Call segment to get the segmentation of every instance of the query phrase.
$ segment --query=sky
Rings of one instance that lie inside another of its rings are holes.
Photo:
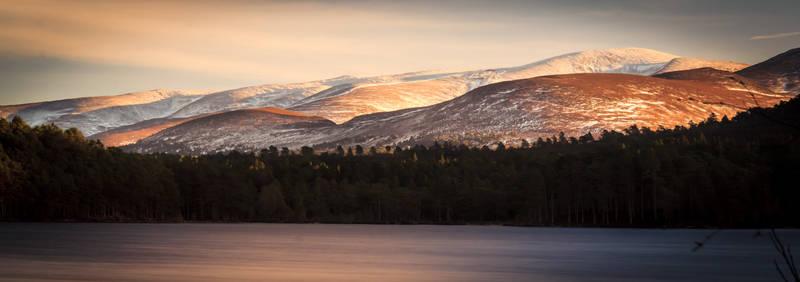
[[[800,2],[793,0],[736,1],[658,0],[433,1],[265,1],[243,0],[215,1],[156,0],[112,1],[0,0],[0,105],[14,104],[79,97],[118,94],[154,89],[227,89],[262,84],[310,81],[345,75],[365,76],[437,69],[472,69],[517,66],[562,54],[585,50],[627,47],[642,47],[687,57],[755,63],[800,45]]]

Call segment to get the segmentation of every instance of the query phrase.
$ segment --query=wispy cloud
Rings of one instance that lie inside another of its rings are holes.
[[[800,32],[789,32],[787,33],[782,33],[766,35],[759,35],[751,37],[750,40],[774,39],[778,38],[782,38],[800,35]]]
[[[469,19],[449,20],[434,15],[364,8],[355,5],[341,6],[326,2],[232,1],[228,2],[198,1],[189,6],[182,0],[148,2],[130,1],[91,1],[67,4],[54,0],[11,0],[12,5],[0,5],[0,54],[19,56],[44,56],[88,63],[191,71],[230,77],[246,77],[285,82],[312,79],[345,73],[357,75],[416,70],[441,54],[452,54],[454,49],[462,49],[466,53],[497,48],[492,41],[461,37],[456,35],[474,33],[490,34],[509,27],[489,20],[478,21]],[[452,55],[452,61],[463,61]]]

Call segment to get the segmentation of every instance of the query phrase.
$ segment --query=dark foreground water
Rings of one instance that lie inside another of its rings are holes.
[[[754,230],[727,230],[716,235],[699,252],[691,253],[695,241],[702,240],[711,230],[674,230],[457,226],[339,225],[291,224],[102,224],[80,223],[0,223],[0,280],[142,280],[196,281],[203,280],[234,281],[249,280],[268,281],[775,281],[779,279],[772,263],[776,255],[767,237],[753,238]],[[787,241],[800,243],[800,230],[782,230],[778,232]]]

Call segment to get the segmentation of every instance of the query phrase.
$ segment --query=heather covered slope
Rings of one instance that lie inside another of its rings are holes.
[[[34,123],[51,122],[64,127],[74,127],[114,145],[128,145],[138,151],[170,151],[213,152],[233,149],[254,150],[271,144],[295,148],[304,145],[316,145],[324,149],[340,144],[394,145],[443,140],[480,144],[492,141],[549,136],[564,131],[571,134],[621,128],[634,124],[665,127],[703,119],[711,114],[730,115],[746,107],[756,105],[769,106],[796,93],[792,69],[797,65],[797,50],[791,50],[764,62],[733,73],[712,68],[739,68],[736,64],[685,58],[642,48],[621,48],[568,54],[517,67],[471,71],[429,71],[370,77],[343,76],[331,79],[301,83],[255,86],[201,95],[172,94],[164,99],[141,98],[148,103],[119,102],[125,105],[108,106],[115,100],[104,96],[106,103],[86,103],[77,110],[71,108],[62,113],[56,111],[62,101],[4,107],[4,114],[14,116],[13,112],[34,117]],[[281,131],[277,129],[249,130],[244,126],[230,126],[228,134],[237,138],[213,139],[214,134],[198,135],[194,132],[180,129],[153,136],[157,133],[210,114],[260,107],[280,107],[329,120],[341,126],[319,126],[307,132],[301,130]],[[560,75],[558,79],[533,80],[525,87],[501,89],[494,93],[475,94],[462,99],[464,93],[490,91],[480,86],[521,77],[572,73],[631,73],[639,76],[621,75]],[[703,65],[712,67],[659,73],[652,77],[644,77],[656,72]],[[220,140],[239,143],[222,144]],[[142,139],[142,144],[132,145]]]
[[[316,116],[310,116],[302,113],[269,107],[267,108],[244,109],[214,114],[184,122],[161,131],[130,146],[145,148],[151,151],[177,153],[181,152],[202,153],[210,153],[209,148],[218,148],[225,151],[255,149],[248,146],[253,143],[260,143],[266,140],[271,140],[271,135],[280,135],[286,142],[303,143],[303,139],[292,139],[293,136],[314,132],[318,128],[336,125],[329,120]]]
[[[595,50],[573,53],[555,57],[517,67],[458,72],[454,72],[444,75],[424,75],[404,77],[398,81],[389,80],[383,83],[358,83],[338,88],[334,91],[326,91],[300,101],[289,109],[329,118],[338,124],[360,115],[427,106],[452,99],[478,87],[496,82],[546,75],[578,73],[624,73],[644,75],[650,75],[677,56],[643,48],[618,48],[620,49]]]
[[[677,71],[652,75],[655,77],[673,80],[679,80],[713,84],[730,90],[746,92],[758,93],[765,96],[771,96],[791,97],[791,95],[783,92],[775,93],[767,86],[758,81],[731,72],[710,68],[701,68],[681,71]]]
[[[651,77],[617,74],[577,74],[542,77],[492,84],[472,91],[458,98],[429,107],[359,117],[343,125],[337,138],[322,144],[326,147],[337,143],[375,145],[428,143],[438,140],[446,140],[473,145],[481,145],[496,141],[505,141],[553,136],[563,132],[570,136],[582,135],[588,132],[598,133],[603,130],[619,130],[634,124],[655,128],[661,126],[669,128],[694,121],[703,120],[713,113],[718,116],[732,116],[743,109],[757,105],[771,106],[789,97],[767,93],[755,93],[755,101],[749,92],[726,88],[717,84],[693,81],[670,80]]]
[[[388,84],[377,84],[355,85],[345,93],[330,97],[317,98],[312,96],[309,101],[289,108],[291,110],[325,117],[337,123],[342,123],[360,115],[383,112],[415,107],[426,106],[449,100],[469,90],[470,80],[463,77],[447,77],[438,79]]]
[[[306,130],[291,130],[270,129],[265,131],[245,130],[236,132],[237,139],[225,138],[239,143],[227,143],[216,140],[219,136],[187,131],[174,131],[152,136],[126,148],[141,152],[157,152],[206,153],[224,151],[234,148],[246,151],[255,151],[273,145],[294,148],[307,145],[322,149],[330,149],[340,145],[387,146],[429,144],[435,141],[448,141],[476,146],[498,142],[517,142],[521,139],[535,140],[540,137],[550,137],[563,132],[569,136],[576,136],[591,132],[597,134],[604,130],[620,130],[635,124],[655,128],[662,126],[666,128],[703,120],[714,114],[718,116],[732,116],[742,110],[756,105],[771,106],[790,97],[771,93],[742,91],[720,82],[717,76],[690,75],[695,80],[685,80],[622,74],[573,74],[541,77],[497,83],[478,88],[452,100],[430,106],[359,116],[341,125],[329,124]],[[697,81],[705,76],[707,81]]]
[[[767,60],[736,72],[738,74],[759,82],[769,87],[775,92],[800,93],[800,48],[796,48],[780,54]]]
[[[125,126],[119,127],[86,137],[86,138],[100,140],[104,145],[117,147],[131,144],[157,133],[165,129],[176,126],[185,122],[198,118],[206,116],[211,114],[207,114],[184,118],[160,118],[152,119]]]

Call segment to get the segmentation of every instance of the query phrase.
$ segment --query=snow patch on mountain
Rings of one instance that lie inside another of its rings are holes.
[[[670,60],[677,56],[643,48],[624,48],[606,50],[588,51],[568,54],[517,67],[483,70],[442,72],[438,73],[413,73],[373,78],[371,82],[334,87],[297,102],[290,109],[328,118],[337,123],[342,123],[356,116],[378,112],[431,105],[449,100],[474,89],[491,83],[538,76],[573,73],[591,73],[600,72],[650,75],[662,68]]]
[[[144,104],[168,99],[174,96],[186,96],[207,94],[209,91],[164,90],[151,90],[149,91],[137,92],[114,96],[105,96],[78,98],[38,103],[32,106],[22,108],[7,116],[10,118],[17,115],[23,118],[28,123],[32,125],[36,125],[53,122],[66,115],[75,115],[101,109],[120,106]],[[76,127],[82,130],[93,126],[81,124]]]
[[[668,62],[679,56],[643,48],[620,48],[604,50],[593,50],[562,55],[530,64],[512,68],[501,69],[502,73],[494,82],[528,78],[546,75],[577,73],[621,73],[643,75],[650,75],[656,72]]]
[[[114,106],[77,114],[63,115],[53,121],[58,126],[64,128],[75,127],[80,129],[86,136],[96,134],[111,129],[137,123],[142,121],[166,117],[176,112],[189,104],[204,97],[199,95],[191,96],[182,96],[174,96],[155,102],[144,104],[121,106]]]

